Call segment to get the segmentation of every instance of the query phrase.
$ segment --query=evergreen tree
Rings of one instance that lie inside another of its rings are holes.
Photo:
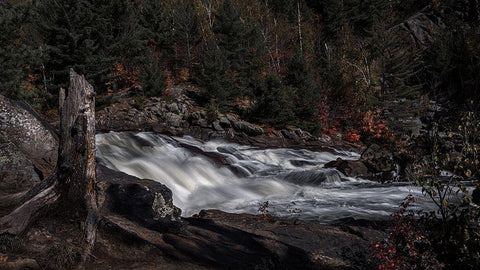
[[[421,82],[418,78],[421,68],[417,53],[414,45],[409,38],[408,33],[393,26],[394,20],[394,14],[392,9],[386,9],[376,22],[373,28],[373,49],[379,58],[380,68],[379,85],[381,89],[379,96],[380,106],[386,108],[387,113],[386,117],[390,128],[399,133],[407,132],[412,127],[411,120],[419,115],[418,105],[420,93],[423,86]]]
[[[288,66],[288,72],[285,79],[286,83],[295,93],[296,98],[295,109],[295,116],[301,121],[305,127],[312,128],[308,122],[314,121],[315,116],[319,99],[319,91],[313,80],[312,72],[306,61],[304,56],[298,51]]]
[[[322,20],[324,27],[324,32],[326,41],[335,42],[333,43],[338,43],[342,35],[343,30],[342,30],[346,22],[346,15],[344,9],[344,0],[324,0],[322,8]]]
[[[259,40],[258,35],[254,30],[241,20],[240,15],[231,0],[225,0],[218,10],[213,28],[216,39],[216,44],[211,46],[204,55],[203,64],[203,73],[199,81],[207,89],[209,97],[215,99],[217,103],[223,106],[229,104],[236,98],[252,94],[252,85],[260,72],[259,72],[256,60],[260,57],[261,51],[258,44]]]
[[[198,20],[198,16],[194,9],[194,7],[190,1],[186,0],[182,0],[174,12],[175,38],[178,47],[182,48],[183,51],[180,63],[181,66],[188,68],[190,76],[192,75],[193,68],[192,64],[193,58],[194,48],[200,41],[198,30],[199,24]]]
[[[49,88],[52,93],[58,93],[59,87],[65,87],[68,80],[68,68],[74,68],[77,72],[85,74],[88,80],[93,83],[96,90],[101,93],[105,88],[105,83],[113,78],[109,76],[112,72],[115,63],[120,63],[128,67],[139,61],[146,45],[142,38],[143,32],[139,26],[137,10],[130,1],[120,0],[101,2],[90,0],[68,0],[62,1],[47,0],[36,3],[38,18],[37,31],[45,40],[47,59],[46,65],[47,75],[50,82]]]
[[[368,36],[371,32],[373,26],[375,22],[379,20],[383,20],[384,11],[386,10],[388,5],[391,4],[389,0],[349,0],[344,2],[346,3],[345,12],[356,34],[362,37]]]
[[[232,99],[233,92],[228,88],[231,87],[227,78],[226,71],[228,67],[228,61],[220,49],[213,46],[211,48],[205,51],[203,62],[203,73],[197,78],[197,83],[203,87],[202,93],[210,103],[216,104],[222,107],[227,105]]]
[[[143,92],[138,94],[148,97],[156,96],[157,97],[163,95],[164,91],[167,86],[167,76],[165,71],[159,64],[159,62],[155,56],[155,54],[153,51],[149,50],[146,54],[140,66],[140,71],[139,80],[141,84]]]
[[[432,45],[428,49],[424,51],[422,60],[425,62],[425,79],[432,98],[438,101],[453,101],[460,105],[466,101],[471,100],[477,101],[477,108],[480,101],[480,66],[480,26],[475,26],[467,28],[460,27],[459,22],[452,24],[440,34],[435,35]]]
[[[264,83],[260,85],[257,91],[257,103],[253,111],[254,119],[260,122],[264,122],[279,128],[283,128],[292,122],[294,118],[293,108],[293,101],[291,95],[287,90],[287,89],[282,83],[279,77],[276,75],[269,74],[265,79]]]
[[[13,4],[4,3],[0,5],[0,37],[0,94],[1,94],[13,99],[25,99],[32,101],[38,94],[36,89],[29,89],[25,84],[31,71],[28,67],[33,68],[35,62],[34,60],[37,55],[36,49],[25,41],[26,23],[29,19],[29,8],[24,4]]]
[[[246,42],[249,38],[248,34],[240,18],[240,14],[236,9],[231,0],[225,0],[216,15],[216,19],[213,30],[218,40],[218,45],[221,49],[223,54],[229,62],[229,70],[236,72],[243,72],[247,68],[245,64],[245,59],[249,49]]]
[[[143,0],[140,6],[140,11],[141,17],[140,24],[145,29],[148,42],[148,46],[153,47],[155,52],[160,53],[165,59],[172,52],[173,36],[173,25],[171,16],[168,15],[168,10],[165,6],[165,1],[161,0]]]

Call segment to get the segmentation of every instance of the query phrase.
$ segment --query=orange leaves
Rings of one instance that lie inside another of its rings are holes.
[[[118,91],[124,88],[129,87],[134,84],[138,82],[139,73],[138,69],[130,70],[122,63],[115,63],[112,69],[112,71],[109,75],[114,79],[106,83],[109,90],[109,92]]]
[[[241,110],[245,110],[250,108],[254,105],[254,101],[249,98],[251,97],[246,96],[244,97],[239,97],[235,98],[235,107],[241,109]]]
[[[360,140],[361,136],[354,131],[348,131],[344,136],[345,140],[351,143],[356,143]]]
[[[23,88],[29,91],[35,91],[36,87],[36,82],[38,79],[38,75],[36,76],[33,74],[28,74],[27,77],[26,81],[23,82],[22,85]]]
[[[262,127],[266,136],[271,137],[275,137],[275,135],[273,134],[276,130],[273,126],[267,125],[260,125],[260,127]]]
[[[383,138],[388,140],[392,140],[393,139],[393,135],[392,133],[386,125],[386,121],[380,117],[380,115],[379,111],[373,112],[369,110],[364,114],[363,121],[363,126],[362,128],[364,133],[373,138],[378,139]]]
[[[184,82],[188,81],[190,77],[190,73],[188,68],[183,68],[178,72],[177,81]]]

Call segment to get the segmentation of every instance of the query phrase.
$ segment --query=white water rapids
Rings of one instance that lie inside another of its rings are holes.
[[[141,178],[152,179],[166,185],[173,191],[173,203],[182,209],[182,216],[190,216],[204,209],[218,209],[228,212],[258,214],[258,209],[264,201],[269,201],[268,211],[274,215],[293,217],[326,223],[346,217],[373,219],[381,219],[390,216],[409,193],[414,194],[417,200],[425,200],[419,189],[406,183],[390,184],[386,185],[366,180],[346,177],[336,170],[323,168],[324,164],[340,157],[344,159],[359,159],[358,154],[349,152],[328,153],[296,149],[263,149],[220,141],[201,142],[190,137],[177,138],[148,132],[136,133],[110,133],[96,135],[98,161],[110,168]]]

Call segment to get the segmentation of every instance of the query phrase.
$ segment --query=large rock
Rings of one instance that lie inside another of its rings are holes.
[[[17,193],[28,190],[41,181],[39,176],[36,172],[33,164],[13,143],[9,142],[0,134],[0,194],[8,194]]]
[[[405,30],[409,33],[413,41],[420,47],[425,48],[431,43],[435,34],[440,30],[445,27],[442,21],[439,17],[432,14],[427,10],[422,10],[422,11],[414,15],[405,21],[402,25]]]
[[[365,150],[362,154],[360,160],[365,164],[368,169],[372,174],[372,179],[382,182],[382,183],[387,182],[395,181],[399,180],[399,173],[402,166],[398,164],[392,152],[388,148],[373,144]]]
[[[384,147],[380,147],[379,145],[373,144],[365,150],[362,154],[361,159],[370,170],[374,172],[388,172],[396,170],[393,157],[393,153]]]
[[[329,162],[330,163],[325,164],[324,168],[335,168],[341,172],[345,175],[349,177],[358,177],[366,179],[370,179],[372,176],[372,174],[361,160],[344,160],[340,158],[337,159],[337,160]]]
[[[235,130],[242,132],[250,136],[256,136],[261,135],[264,133],[263,129],[255,125],[245,121],[241,120],[237,120],[235,121],[231,121],[233,126]]]
[[[171,190],[162,184],[151,180],[141,179],[128,175],[124,173],[112,170],[97,164],[97,181],[99,186],[105,193],[103,208],[103,213],[108,212],[123,216],[125,218],[135,222],[147,228],[162,232],[167,231],[177,230],[183,226],[180,220],[181,210],[173,205]]]
[[[45,124],[30,106],[24,102],[18,102],[10,100],[0,95],[0,133],[9,141],[16,145],[21,152],[32,161],[34,165],[41,173],[44,178],[51,173],[56,165],[58,148],[58,144],[56,136]]]

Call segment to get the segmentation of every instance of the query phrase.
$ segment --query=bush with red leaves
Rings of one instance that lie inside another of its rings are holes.
[[[379,270],[406,270],[417,269],[428,270],[441,269],[445,266],[436,259],[436,255],[432,250],[432,246],[430,241],[428,235],[419,221],[414,219],[414,214],[407,209],[415,201],[413,196],[409,194],[401,205],[401,209],[394,214],[394,220],[388,236],[386,239],[378,243],[373,244],[373,252],[372,256],[374,261],[377,265]]]

